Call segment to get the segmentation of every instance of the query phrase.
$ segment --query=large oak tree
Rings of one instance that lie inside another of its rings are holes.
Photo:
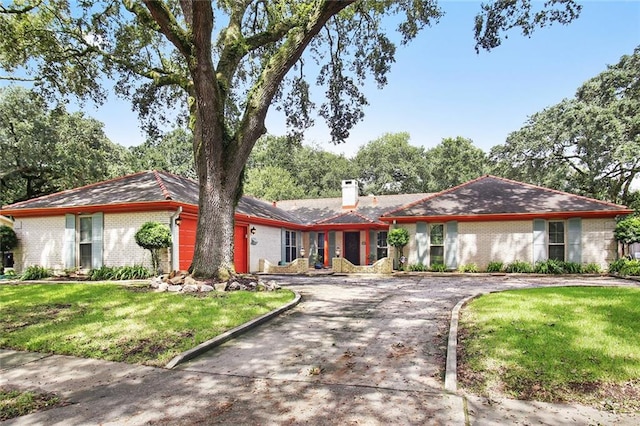
[[[400,43],[406,43],[442,15],[435,0],[374,0],[346,1],[237,0],[201,1],[188,0],[142,1],[124,0],[82,1],[71,7],[66,0],[19,0],[0,6],[0,66],[9,73],[3,77],[14,79],[32,78],[49,93],[72,94],[104,101],[105,89],[101,83],[106,79],[117,79],[116,92],[130,99],[150,130],[170,110],[185,111],[193,134],[193,150],[200,191],[198,230],[192,269],[196,276],[224,275],[233,271],[233,211],[240,194],[244,167],[255,142],[265,131],[265,117],[272,104],[280,98],[293,134],[299,134],[312,123],[312,106],[307,76],[309,68],[318,71],[316,82],[326,90],[317,111],[328,122],[333,142],[345,140],[352,126],[360,120],[366,99],[359,89],[366,76],[371,75],[382,87],[394,58],[396,39],[386,27],[388,16],[395,14]],[[475,23],[477,47],[489,49],[500,44],[503,31],[518,27],[528,36],[535,27],[555,22],[567,23],[576,17],[580,9],[573,0],[551,0],[543,5],[529,0],[500,0],[482,7]]]

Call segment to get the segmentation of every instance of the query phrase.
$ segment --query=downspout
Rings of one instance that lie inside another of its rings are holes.
[[[172,235],[171,262],[171,267],[172,271],[179,269],[179,227],[176,223],[176,217],[177,219],[183,210],[182,206],[178,206],[176,212],[170,217],[171,231]]]

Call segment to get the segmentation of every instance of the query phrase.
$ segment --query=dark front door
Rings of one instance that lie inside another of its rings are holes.
[[[345,245],[344,252],[344,257],[348,260],[355,265],[360,265],[360,232],[344,232],[344,241]]]

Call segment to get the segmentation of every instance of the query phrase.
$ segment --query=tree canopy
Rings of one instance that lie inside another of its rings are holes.
[[[50,110],[43,98],[36,93],[21,87],[11,86],[0,89],[0,189],[0,204],[7,204],[91,183],[120,175],[129,170],[124,165],[128,154],[125,148],[112,143],[103,132],[103,124],[94,119],[85,117],[82,113],[68,113],[62,105]]]
[[[617,64],[610,66],[602,73],[586,82],[578,89],[574,98],[564,100],[559,103],[533,115],[522,129],[510,134],[505,144],[493,148],[491,154],[497,173],[513,178],[614,202],[629,204],[633,201],[632,183],[639,176],[640,168],[640,46],[632,54],[623,56]]]
[[[192,270],[196,276],[224,275],[233,269],[233,209],[241,194],[244,169],[256,140],[265,132],[265,117],[272,104],[280,101],[293,137],[312,124],[311,112],[315,105],[310,98],[308,64],[317,64],[316,82],[326,90],[316,111],[328,124],[333,142],[344,141],[353,125],[361,119],[366,98],[360,90],[367,75],[383,87],[394,60],[396,45],[409,42],[426,26],[436,22],[442,14],[434,0],[336,1],[188,1],[85,1],[72,6],[65,0],[21,0],[0,5],[0,65],[13,79],[30,78],[46,92],[104,101],[106,90],[100,83],[105,79],[116,82],[115,92],[131,100],[150,132],[176,110],[178,118],[186,118],[192,131],[195,166],[200,187],[198,227]],[[527,36],[537,27],[553,22],[568,23],[578,15],[580,8],[574,0],[551,1],[539,6],[531,0],[501,0],[482,8],[474,24],[478,49],[498,46],[505,31],[520,27]],[[394,21],[397,37],[392,37],[388,24]]]

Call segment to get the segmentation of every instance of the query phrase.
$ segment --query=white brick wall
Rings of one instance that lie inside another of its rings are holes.
[[[277,227],[272,227],[261,225],[253,225],[249,224],[249,229],[253,226],[257,229],[254,235],[249,234],[249,272],[255,272],[259,271],[259,259],[267,259],[272,265],[277,265],[281,257],[281,228]],[[251,238],[255,238],[257,244],[251,245]],[[309,247],[305,245],[305,250]]]
[[[607,270],[609,263],[613,262],[616,258],[617,246],[613,233],[616,223],[614,219],[582,219],[582,259],[583,263],[595,263],[600,265],[603,270]]]
[[[104,214],[104,230],[103,261],[105,266],[132,266],[138,264],[151,268],[151,256],[149,251],[142,248],[137,245],[134,238],[135,234],[143,224],[150,221],[154,221],[169,226],[170,218],[174,212],[160,211],[156,212],[126,213]],[[161,267],[164,271],[170,271],[168,251],[163,251],[161,259],[162,264]]]
[[[19,245],[14,252],[15,269],[18,273],[30,266],[41,266],[58,270],[64,269],[64,255],[63,251],[65,220],[65,215],[55,216],[36,218],[27,218],[17,219],[14,225],[14,230],[19,240]]]
[[[533,259],[533,221],[497,221],[493,222],[458,222],[458,266],[475,263],[480,270],[484,270],[490,261],[500,261],[508,264],[517,260],[532,263]]]
[[[15,231],[19,239],[19,245],[14,254],[15,268],[19,273],[32,264],[58,270],[64,270],[64,255],[63,251],[65,227],[65,215],[55,216],[27,218],[18,219],[14,225]],[[172,212],[158,211],[160,212],[104,214],[103,261],[104,266],[128,266],[139,264],[149,267],[151,266],[150,252],[136,245],[134,235],[146,221],[155,221],[168,225]],[[163,270],[169,271],[169,251],[165,250],[161,257]]]

